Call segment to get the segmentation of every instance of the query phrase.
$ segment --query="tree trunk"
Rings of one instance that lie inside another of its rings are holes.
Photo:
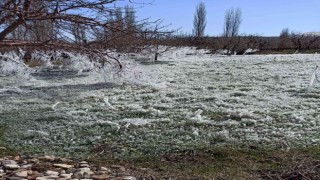
[[[157,52],[156,51],[154,60],[157,61],[158,59],[158,57],[159,53]]]
[[[159,45],[157,43],[156,47],[155,56],[154,60],[157,61],[158,59],[159,51],[158,53]]]
[[[15,22],[14,22],[11,24],[5,29],[1,32],[0,33],[0,41],[2,41],[6,38],[8,34],[15,30],[18,26],[22,24],[24,21],[22,18],[17,19]]]

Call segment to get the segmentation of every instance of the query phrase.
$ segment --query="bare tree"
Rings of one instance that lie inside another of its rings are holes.
[[[119,61],[105,52],[105,47],[111,47],[118,42],[121,42],[121,34],[126,34],[126,37],[134,37],[141,32],[137,30],[128,30],[123,27],[123,18],[121,10],[114,3],[121,0],[70,0],[67,1],[57,0],[0,0],[0,49],[8,49],[8,47],[21,47],[19,48],[31,47],[39,49],[43,48],[56,50],[60,49],[82,53],[93,54],[102,59],[98,61],[118,62],[120,68],[122,67]],[[27,32],[37,29],[36,33],[41,38],[31,39],[27,38],[19,39],[24,36],[20,34]],[[48,25],[52,26],[55,36],[50,33],[44,32],[39,32],[40,28]],[[76,25],[81,25],[81,29],[75,33],[73,28],[69,28]],[[88,39],[87,43],[77,43],[78,40],[84,39],[84,37]],[[97,38],[98,31],[107,34]],[[109,21],[112,15],[116,16],[115,21]],[[121,32],[114,36],[110,36],[112,32]],[[149,24],[145,21],[140,24]],[[154,31],[146,33],[158,33]],[[82,31],[85,26],[85,32]],[[14,32],[18,29],[18,33]]]
[[[223,34],[224,37],[232,37],[237,36],[239,32],[239,28],[242,21],[242,17],[241,19],[242,13],[241,11],[238,7],[236,10],[232,8],[226,11],[225,18]]]
[[[78,23],[73,23],[72,25],[71,23],[70,29],[70,33],[74,36],[74,40],[76,44],[80,45],[88,43],[87,42],[86,31],[87,27],[85,25]]]
[[[241,19],[242,14],[241,10],[238,8],[235,10],[234,8],[230,8],[232,9],[227,10],[225,14],[225,19],[223,33],[224,40],[223,45],[223,49],[227,49],[228,50],[227,54],[230,55],[236,53],[235,51],[238,47],[241,42],[242,38],[238,37],[239,29],[240,25],[242,21],[242,17]]]
[[[286,49],[290,48],[291,43],[292,44],[290,40],[290,35],[289,28],[286,28],[282,29],[282,30],[279,37],[279,43],[278,48],[281,49]]]
[[[282,37],[286,37],[286,38],[290,36],[289,28],[286,28],[282,29],[282,30],[280,34],[280,39]]]
[[[172,31],[162,30],[168,27],[167,26],[163,26],[162,23],[162,21],[158,20],[160,21],[155,22],[155,25],[150,27],[151,26],[147,26],[139,27],[140,30],[141,28],[141,32],[139,40],[143,42],[139,42],[145,46],[143,47],[148,47],[147,50],[148,51],[153,54],[154,54],[154,60],[157,61],[159,56],[160,55],[170,49],[169,46],[160,48],[160,46],[166,39],[170,38],[170,36],[176,31]]]
[[[117,28],[118,29],[123,30],[124,28],[124,20],[123,15],[122,8],[118,7],[115,9],[114,16],[114,18],[113,19],[115,24]]]
[[[310,50],[312,46],[318,47],[316,46],[318,45],[320,40],[320,36],[315,35],[317,34],[311,33],[303,33],[291,32],[290,37],[290,39],[294,46],[295,50],[296,54],[297,53],[303,50]]]
[[[136,28],[136,13],[133,8],[134,7],[126,6],[125,7],[125,13],[124,18],[126,29],[132,29]]]
[[[195,37],[202,37],[204,36],[204,32],[206,27],[206,8],[204,3],[202,2],[201,2],[197,5],[195,15],[194,14],[193,28],[193,33]]]

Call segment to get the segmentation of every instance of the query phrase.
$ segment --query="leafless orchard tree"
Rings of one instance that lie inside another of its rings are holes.
[[[193,33],[195,37],[203,37],[204,35],[205,30],[206,26],[206,8],[204,3],[202,2],[201,2],[197,5],[195,15],[194,14],[193,26]]]
[[[126,38],[132,37],[136,38],[138,34],[141,34],[140,30],[132,28],[130,30],[124,27],[124,19],[121,9],[115,6],[115,2],[121,0],[67,0],[0,0],[0,50],[7,49],[21,48],[26,49],[26,48],[60,50],[58,49],[69,51],[88,54],[94,54],[100,61],[107,62],[115,62],[119,64],[119,68],[123,68],[121,64],[117,59],[112,57],[106,58],[105,48],[111,47],[118,42],[122,42],[124,33]],[[147,21],[143,21],[139,23],[142,27],[146,24],[151,25]],[[110,20],[111,16],[115,16],[114,20]],[[147,32],[148,33],[158,33],[157,31]],[[131,15],[130,24],[133,19]]]
[[[279,44],[278,48],[281,50],[293,50],[297,53],[301,51],[307,50],[308,51],[312,49],[318,49],[319,47],[320,40],[320,36],[317,35],[313,33],[303,33],[293,32],[295,31],[290,32],[288,28],[284,28],[281,32],[279,38]]]
[[[168,26],[163,26],[162,23],[162,21],[157,21],[155,26],[147,27],[149,26],[142,27],[142,35],[141,33],[143,43],[150,53],[154,54],[154,60],[157,61],[160,54],[161,54],[169,50],[170,48],[168,45],[165,49],[161,49],[160,51],[159,47],[163,42],[165,40],[171,37],[171,35],[175,32],[173,31],[162,30]]]
[[[295,50],[296,54],[297,53],[303,50],[309,50],[312,48],[317,48],[320,42],[320,36],[310,33],[311,34],[305,33],[303,33],[291,32],[290,37],[289,37],[294,46]]]
[[[232,50],[238,55],[248,54],[252,54],[256,53],[255,51],[251,51],[247,52],[246,50],[250,49],[255,50],[261,50],[265,44],[265,41],[258,37],[260,36],[256,35],[248,35],[242,34],[244,35],[233,37],[233,39],[234,45]]]

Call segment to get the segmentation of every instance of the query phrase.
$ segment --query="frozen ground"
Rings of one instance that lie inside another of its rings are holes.
[[[161,63],[154,63],[137,61],[136,65],[130,64],[130,72],[125,74],[123,79],[111,77],[105,78],[98,72],[81,73],[69,70],[53,70],[49,72],[37,72],[27,79],[4,76],[0,77],[0,125],[5,131],[2,141],[10,146],[31,152],[44,152],[50,154],[78,155],[85,154],[92,150],[121,155],[139,153],[162,153],[174,150],[210,146],[243,146],[247,145],[277,147],[284,148],[297,146],[320,145],[320,83],[316,84],[311,88],[307,89],[312,72],[320,60],[320,55],[275,55],[223,56],[209,55],[202,51],[198,51],[188,48],[181,48],[169,52],[160,57]]]

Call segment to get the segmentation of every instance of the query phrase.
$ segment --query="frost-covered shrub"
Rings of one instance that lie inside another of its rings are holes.
[[[66,63],[65,62],[65,67],[66,66],[71,69],[75,71],[78,71],[79,74],[84,72],[88,72],[93,70],[97,65],[95,64],[99,62],[96,62],[90,61],[89,57],[85,56],[87,55],[75,54],[69,54],[70,60],[70,62]]]
[[[21,56],[19,56],[14,52],[7,52],[9,53],[1,54],[0,55],[0,76],[17,76],[20,78],[30,78],[30,74],[34,71],[32,69],[27,67],[23,62]]]
[[[96,62],[92,62],[91,67],[92,65],[92,69],[89,73],[91,77],[99,77],[103,78],[100,80],[107,82],[112,82],[118,84],[128,84],[126,83],[132,84],[130,83],[138,84],[156,86],[161,86],[163,85],[159,82],[158,74],[154,71],[150,71],[144,67],[144,66],[127,56],[120,56],[116,59],[121,63],[122,67],[121,70],[118,65],[119,64],[113,63],[107,63],[102,66]],[[116,60],[109,58],[111,62]]]

